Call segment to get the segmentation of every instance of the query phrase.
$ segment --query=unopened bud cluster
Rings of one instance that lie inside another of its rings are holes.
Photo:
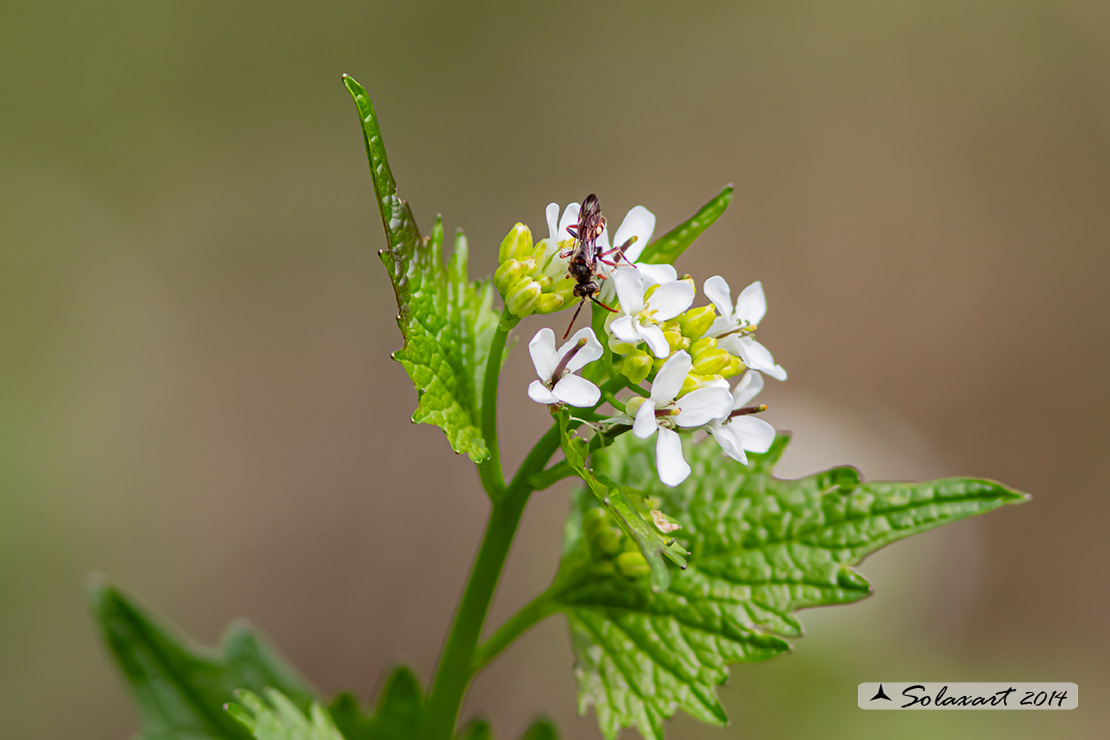
[[[572,303],[574,283],[566,274],[565,265],[558,265],[556,250],[550,248],[546,239],[535,245],[530,229],[522,223],[517,223],[508,233],[501,243],[499,253],[499,266],[494,275],[494,284],[505,302],[507,310],[516,317],[522,318],[532,314],[545,314],[560,310]]]
[[[584,513],[582,522],[583,532],[591,553],[591,568],[597,573],[618,574],[631,579],[650,574],[650,567],[633,539],[623,532],[612,517],[602,508],[591,508]]]

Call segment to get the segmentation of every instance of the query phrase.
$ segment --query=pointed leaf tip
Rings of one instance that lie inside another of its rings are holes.
[[[596,566],[603,551],[576,520],[591,497],[585,489],[575,493],[577,506],[567,527],[556,600],[569,619],[581,708],[594,705],[603,735],[614,738],[621,727],[636,726],[645,737],[660,738],[662,722],[679,708],[704,721],[720,722],[714,688],[727,679],[730,663],[763,661],[791,650],[784,637],[801,636],[803,627],[794,613],[802,608],[856,602],[872,594],[871,584],[852,567],[881,547],[914,534],[1025,499],[1025,495],[989,481],[956,478],[918,483],[887,482],[861,483],[859,471],[846,465],[794,480],[775,478],[771,469],[788,444],[789,434],[780,434],[766,454],[751,456],[746,467],[724,456],[715,444],[704,442],[686,445],[686,457],[693,471],[687,481],[673,488],[662,485],[655,475],[651,445],[625,434],[593,458],[598,481],[619,480],[626,489],[659,501],[658,508],[684,525],[679,537],[692,552],[689,569],[673,572],[669,591],[660,594],[643,579],[618,578]]]

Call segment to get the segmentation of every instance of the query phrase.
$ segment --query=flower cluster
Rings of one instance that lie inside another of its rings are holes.
[[[749,404],[763,387],[763,374],[784,381],[786,373],[754,335],[767,309],[761,283],[747,285],[733,304],[729,285],[721,275],[708,278],[702,287],[709,304],[695,307],[696,290],[693,278],[679,275],[673,266],[637,263],[654,231],[655,217],[640,205],[628,212],[612,243],[629,246],[620,258],[597,262],[595,277],[600,285],[599,300],[615,309],[604,321],[605,335],[599,340],[592,328],[581,329],[557,350],[554,331],[541,328],[528,345],[538,379],[528,387],[528,396],[538,403],[592,410],[605,401],[616,413],[604,418],[595,411],[581,411],[601,429],[620,432],[622,427],[641,439],[655,438],[657,472],[664,485],[677,486],[692,473],[683,453],[681,434],[702,430],[715,440],[727,455],[744,464],[748,453],[767,452],[776,434],[772,426],[754,415],[767,408]],[[556,224],[560,206],[552,202],[547,209],[549,237],[534,245],[527,227],[517,223],[501,245],[501,264],[494,278],[510,312],[517,316],[567,309],[577,302],[565,255],[575,246],[567,227],[576,224],[580,206],[571,203]],[[591,373],[602,386],[575,373],[608,354],[613,374]],[[611,251],[607,228],[596,240],[601,254]],[[622,401],[615,395],[623,390],[632,394]]]

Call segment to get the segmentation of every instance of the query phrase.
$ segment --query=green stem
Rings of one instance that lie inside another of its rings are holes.
[[[490,454],[488,458],[477,466],[483,487],[493,500],[497,500],[506,494],[501,462],[497,428],[497,407],[499,375],[503,360],[503,354],[509,331],[520,321],[505,310],[501,314],[495,335],[492,339],[485,368],[481,406],[481,426],[482,434]]]
[[[450,740],[467,687],[473,675],[474,656],[489,607],[524,510],[533,489],[530,482],[532,476],[543,469],[559,446],[559,431],[556,424],[534,445],[507,489],[502,481],[503,497],[493,499],[490,517],[467,583],[445,642],[427,703],[425,734],[426,740]]]
[[[480,672],[508,646],[537,623],[554,613],[557,609],[551,598],[553,592],[549,590],[542,593],[522,608],[500,627],[483,643],[476,650],[472,669],[474,673]]]
[[[475,651],[496,587],[530,493],[527,491],[492,503],[490,518],[469,578],[446,641],[427,703],[426,739],[431,740],[450,740],[472,672]]]

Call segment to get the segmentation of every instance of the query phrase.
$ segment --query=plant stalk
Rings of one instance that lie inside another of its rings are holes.
[[[472,672],[476,647],[498,582],[531,490],[523,488],[499,501],[493,501],[489,521],[444,647],[426,707],[426,740],[450,740]]]
[[[556,611],[551,599],[551,591],[544,591],[522,608],[499,628],[483,643],[476,650],[472,669],[475,674],[481,671],[507,647],[529,629]]]

